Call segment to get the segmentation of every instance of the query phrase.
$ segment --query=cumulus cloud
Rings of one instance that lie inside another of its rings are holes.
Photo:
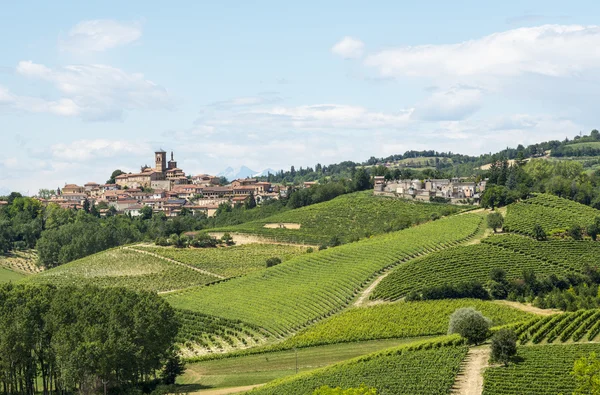
[[[147,79],[141,73],[129,73],[114,67],[99,64],[93,65],[71,65],[55,70],[51,69],[44,65],[34,63],[30,61],[20,61],[16,69],[17,73],[25,77],[44,81],[53,85],[63,97],[59,100],[49,101],[44,99],[13,96],[12,102],[30,104],[30,106],[20,104],[15,107],[36,112],[48,112],[60,115],[71,116],[77,115],[87,120],[107,120],[122,119],[126,110],[143,109],[172,109],[173,102],[166,89]],[[0,91],[0,100],[6,100],[6,92]]]
[[[50,147],[50,153],[55,158],[66,162],[75,161],[86,161],[98,158],[107,158],[119,155],[139,155],[148,154],[152,149],[149,145],[145,143],[125,141],[101,139],[95,139],[93,140],[80,140],[69,143],[61,143],[55,144]]]
[[[340,56],[346,59],[354,59],[359,58],[363,55],[364,47],[364,43],[357,39],[347,36],[340,41],[334,45],[331,49],[332,53]]]
[[[384,50],[370,55],[365,60],[366,65],[376,68],[382,76],[433,77],[447,76],[458,77],[490,76],[513,77],[532,73],[552,77],[577,75],[582,72],[600,67],[600,52],[593,50],[600,46],[600,26],[564,25],[543,25],[543,26],[514,29],[455,44],[411,46]]]
[[[79,23],[70,29],[66,37],[59,40],[59,48],[64,51],[80,53],[87,52],[98,52],[129,44],[138,40],[142,35],[141,23],[137,22],[124,22],[113,20],[87,20]]]
[[[412,119],[429,121],[446,120],[457,120],[465,118],[474,113],[482,107],[483,93],[481,89],[474,87],[462,86],[458,86],[447,90],[434,91],[427,99],[417,104],[411,116]]]

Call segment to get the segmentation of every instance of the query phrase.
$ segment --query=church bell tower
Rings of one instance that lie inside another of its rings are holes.
[[[165,151],[161,149],[161,150],[155,152],[155,170],[164,174],[166,172],[167,160],[167,155],[166,151]]]

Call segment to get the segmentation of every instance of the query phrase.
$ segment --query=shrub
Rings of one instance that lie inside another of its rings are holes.
[[[457,309],[450,317],[448,334],[458,334],[467,340],[468,343],[477,345],[482,342],[487,338],[491,324],[491,320],[484,316],[481,312],[470,307]]]
[[[503,217],[500,213],[496,212],[493,212],[487,215],[487,224],[489,228],[493,229],[494,233],[496,233],[498,228],[502,228],[504,222],[504,218]]]
[[[583,239],[582,232],[582,228],[578,225],[574,225],[570,227],[567,232],[570,237],[574,240],[581,240]]]
[[[324,250],[326,250],[328,248],[327,245],[323,244],[321,245],[320,245],[318,249],[319,251]]]
[[[277,265],[281,263],[283,261],[279,258],[277,257],[273,257],[266,260],[266,267],[272,267]]]
[[[313,253],[314,251],[315,250],[311,247],[308,247],[306,251],[308,253]]]
[[[492,336],[491,355],[493,361],[501,362],[507,367],[511,358],[517,354],[517,336],[513,330],[504,328],[499,330]]]
[[[544,241],[548,238],[547,237],[546,233],[540,224],[535,224],[533,228],[533,234],[536,240],[540,241]]]

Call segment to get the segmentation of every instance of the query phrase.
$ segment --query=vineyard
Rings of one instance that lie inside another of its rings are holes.
[[[497,326],[530,320],[535,316],[531,314],[492,302],[470,299],[448,300],[413,302],[402,302],[350,309],[312,326],[284,342],[281,346],[298,347],[305,347],[314,345],[377,339],[411,337],[446,334],[448,328],[449,317],[456,309],[464,307],[473,307],[492,320],[493,325]]]
[[[300,256],[273,267],[212,286],[185,290],[164,296],[175,307],[223,317],[261,326],[277,336],[283,336],[294,330],[327,317],[350,304],[362,288],[379,273],[403,261],[456,244],[473,236],[482,225],[483,219],[480,215],[469,214],[446,218],[402,231]]]
[[[182,326],[178,334],[177,342],[181,345],[183,355],[187,357],[215,353],[222,353],[234,348],[241,349],[263,344],[269,338],[269,334],[258,326],[246,324],[236,320],[232,320],[206,315],[201,313],[178,309],[176,312]]]
[[[461,363],[467,352],[467,347],[439,347],[416,349],[402,346],[398,348],[368,355],[335,365],[272,382],[248,393],[254,395],[304,395],[312,393],[314,389],[324,385],[335,387],[339,386],[343,388],[357,387],[363,384],[377,389],[377,394],[385,395],[418,394],[444,394],[449,393],[459,369]]]
[[[288,242],[300,244],[319,245],[328,243],[336,235],[343,243],[374,235],[402,229],[413,224],[429,221],[433,215],[438,216],[449,215],[463,210],[456,206],[440,204],[424,203],[391,198],[373,196],[372,192],[368,191],[340,196],[330,201],[292,210],[260,220],[216,230],[221,231],[248,233],[257,235],[283,242]],[[279,224],[282,223],[301,224],[300,229],[265,228],[265,224]]]
[[[518,354],[522,361],[506,367],[493,367],[485,370],[483,395],[513,395],[523,394],[526,387],[526,394],[537,395],[571,394],[575,389],[575,379],[571,374],[575,360],[592,352],[600,352],[600,345],[594,344],[572,344],[570,345],[550,345],[519,347]]]
[[[533,227],[538,224],[548,233],[554,230],[568,228],[573,225],[577,225],[584,226],[594,222],[595,218],[600,215],[600,211],[585,205],[569,200],[546,194],[541,194],[524,201],[508,206],[504,229],[511,232],[533,235]]]
[[[534,318],[516,326],[515,331],[518,336],[520,344],[528,344],[578,342],[595,341],[600,333],[600,310],[593,309],[591,310],[579,310],[579,311]]]
[[[376,299],[395,300],[407,295],[412,291],[420,291],[427,287],[445,285],[443,284],[477,281],[484,284],[488,281],[492,269],[499,268],[505,270],[509,279],[521,278],[524,270],[531,269],[541,278],[552,274],[564,276],[581,271],[586,264],[593,266],[597,265],[597,255],[600,251],[600,243],[589,241],[557,240],[539,242],[526,237],[515,235],[497,235],[483,239],[480,244],[450,248],[407,263],[398,267],[380,283],[373,293],[372,298]]]
[[[70,285],[82,286],[91,285],[103,287],[123,287],[138,290],[146,290],[158,292],[168,291],[206,284],[218,280],[214,277],[206,275],[185,267],[168,262],[162,259],[124,249],[112,249],[45,271],[37,275],[29,277],[25,280],[35,283],[45,283],[59,286]]]
[[[266,260],[273,257],[279,257],[283,262],[306,252],[306,248],[282,245],[252,244],[246,245],[236,246],[225,248],[208,248],[196,249],[192,248],[180,249],[168,247],[140,246],[134,248],[146,251],[193,266],[206,271],[228,277],[234,277],[243,275],[266,268],[265,264]]]

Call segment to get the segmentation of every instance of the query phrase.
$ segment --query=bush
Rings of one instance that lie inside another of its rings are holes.
[[[581,240],[583,239],[582,232],[582,228],[578,225],[574,225],[570,227],[567,232],[570,237],[574,240]]]
[[[320,245],[318,249],[319,251],[324,250],[326,250],[328,248],[327,245],[323,244],[321,245]]]
[[[473,298],[486,300],[489,299],[489,294],[480,283],[474,281],[472,282],[466,282],[455,284],[447,284],[426,288],[422,291],[421,300],[427,300],[453,299],[468,298]]]
[[[225,243],[227,246],[231,246],[235,244],[232,237],[229,233],[225,233],[221,238],[221,242]]]
[[[493,212],[487,215],[487,223],[489,228],[493,229],[494,233],[496,233],[498,228],[502,228],[504,222],[504,218],[503,217],[500,213],[496,212]]]
[[[275,266],[281,263],[283,261],[279,258],[277,257],[273,257],[266,260],[266,266],[267,268]]]
[[[491,352],[492,361],[501,362],[507,367],[511,358],[517,354],[517,336],[513,330],[504,328],[496,332],[492,337]]]
[[[486,317],[480,312],[471,307],[457,309],[450,317],[448,334],[458,334],[467,340],[468,343],[477,345],[482,342],[487,338],[491,324],[491,320]]]
[[[308,247],[306,251],[308,253],[313,253],[314,251],[315,250],[311,247]]]
[[[540,224],[535,224],[533,228],[533,233],[536,240],[540,241],[544,241],[548,238],[547,237],[546,233]]]

